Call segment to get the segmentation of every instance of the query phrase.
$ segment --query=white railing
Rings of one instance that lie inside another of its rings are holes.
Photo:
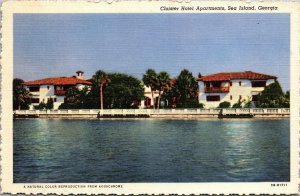
[[[24,115],[37,115],[41,114],[54,115],[78,115],[76,114],[83,115],[125,115],[123,116],[130,115],[187,115],[206,115],[229,114],[252,114],[257,115],[280,114],[290,114],[290,108],[232,108],[220,109],[216,108],[206,109],[201,109],[193,108],[191,109],[158,109],[160,110],[154,109],[105,109],[101,110],[93,109],[78,109],[46,110],[18,110],[14,111],[15,114]]]

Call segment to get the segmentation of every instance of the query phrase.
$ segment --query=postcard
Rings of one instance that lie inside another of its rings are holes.
[[[20,194],[156,194],[294,194],[298,194],[299,114],[299,31],[299,4],[295,2],[269,2],[215,1],[211,2],[131,1],[106,2],[72,1],[5,1],[2,6],[1,117],[1,193]]]

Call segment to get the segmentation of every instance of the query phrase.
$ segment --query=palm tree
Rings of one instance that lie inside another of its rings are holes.
[[[98,71],[97,71],[93,77],[94,80],[97,85],[99,85],[100,102],[101,106],[101,110],[103,110],[103,88],[104,84],[106,87],[110,81],[107,74],[104,72],[100,70]]]
[[[162,72],[160,72],[157,77],[157,86],[159,91],[159,95],[158,100],[157,109],[159,109],[160,105],[161,96],[165,89],[169,87],[170,83],[170,77],[168,73],[164,71]]]
[[[18,106],[18,110],[21,110],[21,105],[27,102],[28,102],[28,99],[29,101],[31,97],[31,93],[22,86],[18,86],[16,89],[17,96]]]
[[[144,83],[147,87],[150,87],[153,103],[153,109],[155,109],[154,90],[155,92],[157,85],[157,75],[155,71],[156,70],[150,69],[149,68],[143,76],[143,79],[142,79]]]
[[[19,78],[14,78],[13,81],[13,108],[14,110],[27,109],[29,104],[30,104],[30,98],[28,99],[25,98],[29,96],[30,95],[26,96],[25,94],[26,90],[23,85],[24,82],[25,81]],[[22,94],[24,94],[24,96],[19,96]],[[24,101],[26,102],[23,102]]]

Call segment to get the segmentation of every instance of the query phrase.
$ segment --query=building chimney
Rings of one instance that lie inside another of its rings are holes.
[[[81,79],[83,80],[84,78],[83,74],[85,73],[82,71],[78,71],[77,70],[76,75],[77,73],[76,78]]]

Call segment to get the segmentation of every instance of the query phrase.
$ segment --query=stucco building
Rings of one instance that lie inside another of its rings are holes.
[[[254,105],[258,94],[263,91],[266,86],[274,82],[277,78],[277,77],[260,73],[249,71],[244,72],[225,72],[208,75],[197,79],[199,83],[199,102],[204,104],[206,108],[218,107],[220,103],[226,101],[231,103],[231,106],[239,101],[251,100]]]
[[[145,84],[144,87],[144,93],[145,99],[141,101],[140,109],[141,108],[149,108],[153,106],[154,104],[154,99],[156,102],[159,96],[159,92],[157,90],[153,92],[153,99],[152,97],[151,88],[146,86]]]
[[[90,81],[84,80],[84,72],[82,71],[76,71],[77,76],[67,77],[58,77],[48,78],[37,80],[25,82],[23,84],[30,92],[32,95],[30,109],[34,109],[34,106],[37,105],[42,102],[47,103],[51,98],[53,101],[53,109],[58,109],[58,108],[64,101],[64,99],[68,89],[72,87],[76,87],[80,89],[84,88],[86,86],[91,86],[92,84]]]

